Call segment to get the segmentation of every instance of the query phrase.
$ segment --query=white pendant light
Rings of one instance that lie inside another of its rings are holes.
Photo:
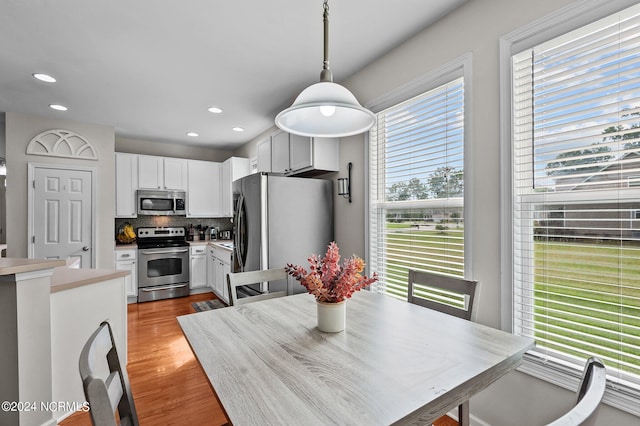
[[[320,82],[310,86],[301,92],[291,106],[281,112],[276,116],[275,123],[279,128],[287,132],[303,136],[330,137],[343,137],[362,133],[368,131],[376,121],[373,113],[360,105],[354,95],[345,87],[333,82],[332,74],[329,68],[328,53],[328,0],[325,0],[323,7],[324,37],[324,59]]]

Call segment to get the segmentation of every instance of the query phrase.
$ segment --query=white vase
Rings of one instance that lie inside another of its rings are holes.
[[[325,332],[339,332],[345,330],[346,320],[346,300],[342,301],[343,302],[333,303],[321,302],[317,301],[317,325],[319,330]]]

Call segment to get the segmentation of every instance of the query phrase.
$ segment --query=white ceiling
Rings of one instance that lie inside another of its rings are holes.
[[[322,65],[322,0],[223,0],[1,0],[0,8],[0,110],[113,126],[117,136],[229,149],[245,143],[271,127],[276,113],[288,106],[303,88],[318,81]],[[330,5],[330,62],[335,81],[340,82],[466,1],[461,0],[331,0]],[[58,80],[53,84],[41,82],[31,77],[35,72],[48,73]],[[65,112],[52,111],[49,104],[61,104],[70,108]],[[216,105],[224,110],[222,114],[212,114],[206,110]],[[185,135],[190,130],[200,134],[196,139]],[[242,134],[232,131],[233,126],[244,127]]]

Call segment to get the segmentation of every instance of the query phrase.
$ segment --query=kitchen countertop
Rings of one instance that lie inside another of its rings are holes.
[[[11,258],[0,258],[0,275],[9,275],[29,272],[51,268],[53,271],[50,281],[50,292],[52,293],[108,280],[127,276],[130,272],[122,270],[98,269],[90,269],[68,268],[65,260],[41,259]]]
[[[133,249],[137,249],[137,245],[136,243],[126,244],[117,244],[116,242],[115,247],[115,249],[118,250]]]
[[[129,271],[123,270],[99,269],[67,268],[68,267],[55,267],[51,280],[51,293],[66,290],[122,277],[129,275]]]
[[[232,249],[223,245],[226,244],[234,244],[233,240],[200,240],[196,241],[188,241],[190,246],[198,246],[211,244],[226,250],[232,251]],[[137,244],[133,243],[133,244],[115,244],[115,250],[136,249],[138,248]]]
[[[228,244],[233,245],[233,240],[214,240],[209,242],[213,245],[227,251],[233,251],[233,247],[226,247],[225,244],[230,245]]]
[[[14,258],[0,258],[0,275],[8,275],[28,272],[62,266],[66,265],[66,260],[38,259]]]
[[[232,251],[232,249],[228,247],[225,247],[224,244],[234,244],[233,240],[200,240],[198,241],[188,241],[189,245],[192,246],[196,246],[207,245],[211,244],[213,246],[219,247],[226,250]]]

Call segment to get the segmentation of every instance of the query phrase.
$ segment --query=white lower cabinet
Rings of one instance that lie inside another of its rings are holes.
[[[210,244],[207,248],[206,260],[207,264],[207,284],[210,289],[215,292],[215,281],[214,277],[215,267],[215,253],[213,248]]]
[[[231,260],[232,252],[224,249],[213,246],[209,246],[207,255],[208,277],[208,284],[215,294],[223,301],[228,304],[229,302],[229,298],[227,282],[226,278],[227,274],[231,272]]]
[[[129,303],[135,303],[137,300],[137,278],[136,249],[124,249],[120,250],[115,250],[115,256],[114,269],[119,270],[125,270],[130,272],[130,275],[125,277],[125,282],[126,292]]]
[[[207,285],[207,245],[190,246],[190,290],[201,289],[206,289]]]

